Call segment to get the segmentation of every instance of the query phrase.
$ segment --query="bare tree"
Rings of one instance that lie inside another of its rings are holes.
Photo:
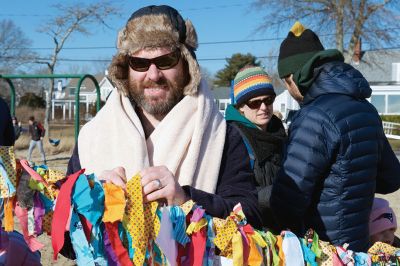
[[[17,26],[16,26],[12,20],[0,20],[0,69],[3,71],[11,68],[11,66],[13,70],[22,64],[27,62],[33,58],[34,54],[30,48],[32,41],[26,37],[23,31]]]
[[[214,89],[214,84],[213,84],[214,82],[213,77],[209,70],[204,67],[200,66],[200,70],[202,78],[202,79],[206,81],[208,86],[210,89]]]
[[[73,33],[79,33],[85,35],[89,35],[96,31],[90,26],[98,25],[102,25],[109,28],[105,21],[109,18],[120,14],[117,8],[107,1],[103,1],[87,5],[82,2],[68,5],[58,4],[53,6],[61,15],[54,17],[49,20],[41,27],[39,31],[50,36],[54,44],[54,48],[49,60],[37,60],[36,63],[44,64],[47,65],[48,71],[49,74],[53,74],[58,61],[58,57],[68,39],[70,38]],[[49,131],[49,123],[51,103],[54,87],[54,80],[50,79],[49,87],[46,99],[46,108],[44,126],[48,133]]]
[[[92,65],[92,69],[94,73],[102,73],[104,74],[108,68],[111,62],[111,58],[99,57],[97,61],[94,61]]]
[[[309,27],[313,27],[319,33],[320,37],[324,37],[335,42],[337,49],[344,53],[347,62],[349,62],[354,52],[355,45],[361,37],[375,47],[382,47],[386,45],[392,45],[398,42],[398,38],[400,31],[398,20],[400,9],[399,0],[255,0],[252,6],[256,9],[265,12],[264,20],[258,29],[268,29],[272,27],[278,31],[285,27],[285,34],[288,28],[295,20],[299,20]]]
[[[23,31],[17,26],[16,26],[12,20],[0,20],[0,74],[12,74],[22,65],[28,62],[35,56],[34,52],[30,49],[32,41],[26,37]],[[8,88],[9,85],[3,80],[1,78],[0,83],[1,88]],[[0,92],[0,95],[7,96],[7,98],[9,94],[8,90],[7,90]]]

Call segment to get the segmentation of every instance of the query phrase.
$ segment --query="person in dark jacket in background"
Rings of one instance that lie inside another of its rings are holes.
[[[43,146],[43,140],[45,132],[43,127],[36,121],[35,120],[34,116],[30,116],[28,121],[29,125],[29,133],[31,137],[31,139],[29,147],[27,156],[27,160],[30,162],[33,149],[37,146],[41,155],[44,164],[47,164],[46,160],[45,153]]]
[[[258,200],[263,221],[263,227],[276,233],[278,228],[272,216],[269,201],[271,193],[272,183],[281,165],[283,150],[283,144],[286,138],[286,134],[281,120],[273,114],[273,104],[276,95],[272,83],[271,79],[265,71],[260,66],[247,66],[238,72],[234,80],[233,95],[233,104],[228,106],[225,114],[226,120],[240,131],[249,153],[256,180],[258,195]]]
[[[271,207],[283,230],[290,229],[301,236],[309,228],[314,228],[323,241],[329,241],[335,245],[349,244],[349,249],[356,251],[367,251],[369,243],[369,217],[375,193],[387,194],[396,191],[400,186],[400,163],[393,152],[383,131],[381,118],[372,104],[367,101],[372,91],[362,74],[344,61],[343,55],[337,50],[325,50],[316,34],[302,25],[297,21],[281,44],[278,62],[279,75],[283,80],[289,92],[300,104],[301,108],[295,115],[289,128],[287,149],[284,156],[283,166],[273,185],[271,197]]]
[[[14,117],[13,115],[12,119],[13,129],[14,129],[15,141],[18,139],[22,131],[21,121],[20,123],[15,115]]]
[[[0,97],[0,146],[10,146],[14,145],[15,139],[14,134],[14,130],[12,125],[12,121],[11,117],[10,110],[6,102]]]

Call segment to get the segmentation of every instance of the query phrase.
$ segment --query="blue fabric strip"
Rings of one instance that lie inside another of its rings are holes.
[[[1,225],[1,221],[3,220],[4,216],[4,199],[2,198],[0,198],[0,227]]]
[[[301,244],[302,252],[303,250],[303,256],[305,261],[312,266],[316,266],[318,265],[316,261],[316,256],[312,250],[307,246],[305,242],[307,240],[303,239],[299,239]]]
[[[70,234],[71,240],[76,256],[76,261],[77,265],[95,265],[92,250],[89,245],[86,238],[83,228],[82,224],[77,213],[73,210],[71,215]]]
[[[215,247],[214,241],[215,235],[215,233],[213,227],[213,221],[211,216],[207,215],[205,215],[205,217],[207,220],[207,233],[206,250],[203,261],[203,264],[205,264],[208,266],[210,266],[214,265]]]
[[[190,242],[190,238],[187,236],[186,231],[186,216],[182,209],[178,206],[172,206],[169,211],[170,211],[170,218],[173,225],[173,229],[174,239],[180,244],[184,246],[188,243]]]
[[[129,233],[124,227],[122,223],[120,223],[119,222],[118,227],[120,238],[124,241],[121,241],[126,249],[128,250],[129,256],[131,260],[133,259],[135,251],[132,246],[132,239]]]
[[[54,203],[44,195],[42,193],[38,193],[39,195],[39,197],[43,204],[45,209],[45,213],[49,213],[48,212],[53,210]]]
[[[72,202],[74,205],[77,212],[82,215],[90,222],[92,226],[91,237],[89,245],[92,249],[94,254],[95,262],[99,265],[106,265],[107,261],[105,257],[105,253],[103,244],[102,233],[100,227],[101,220],[104,210],[104,192],[102,187],[100,183],[96,181],[94,175],[88,176],[81,174],[78,178],[74,186],[72,193]],[[94,180],[92,189],[89,184],[88,180]]]
[[[91,189],[88,182],[86,175],[82,174],[77,179],[72,192],[72,201],[74,204],[78,213],[83,215],[93,226],[97,226],[100,224],[102,216],[104,212],[104,192],[100,183],[95,182],[93,188]]]

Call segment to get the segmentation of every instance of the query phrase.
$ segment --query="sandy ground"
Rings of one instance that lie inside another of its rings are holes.
[[[58,259],[55,263],[52,258],[53,254],[50,237],[44,234],[39,237],[39,241],[46,245],[41,251],[41,261],[43,265],[67,265],[65,266],[73,265],[77,265],[72,261],[67,259],[60,255],[59,254]],[[68,161],[71,154],[67,153],[63,153],[55,155],[46,155],[47,163],[50,168],[59,170],[63,172],[66,172]],[[378,194],[377,196],[387,199],[389,201],[391,206],[395,211],[398,223],[400,222],[400,189],[396,192],[388,195],[382,195]],[[40,155],[37,149],[35,149],[32,155],[32,161],[42,164]],[[27,151],[25,150],[17,150],[16,153],[17,158],[25,158]],[[395,234],[400,236],[400,226]],[[18,231],[18,224],[16,223],[17,229]],[[400,153],[398,157],[400,160]]]

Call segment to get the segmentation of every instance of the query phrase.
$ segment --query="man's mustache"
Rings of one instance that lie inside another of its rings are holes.
[[[168,82],[164,79],[160,79],[156,82],[152,81],[150,81],[143,83],[143,87],[154,87],[168,85]]]

